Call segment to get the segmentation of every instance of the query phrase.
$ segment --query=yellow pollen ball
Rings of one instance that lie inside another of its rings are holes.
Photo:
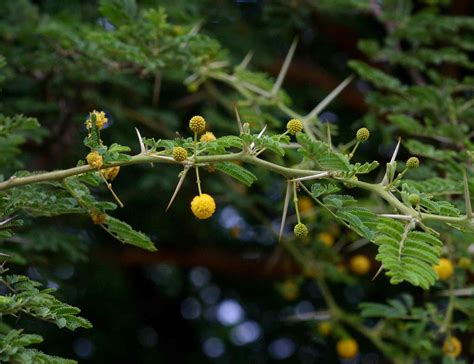
[[[440,257],[439,264],[433,267],[437,273],[440,279],[445,280],[449,278],[453,275],[454,271],[454,269],[452,264],[450,260],[446,258],[441,258]]]
[[[216,209],[216,205],[214,199],[210,195],[206,194],[202,194],[194,197],[191,203],[191,209],[194,215],[199,219],[207,219],[211,217],[214,213]]]
[[[200,142],[210,142],[216,140],[216,139],[215,135],[211,132],[205,132],[200,138]]]
[[[350,359],[355,357],[358,353],[358,345],[356,341],[354,339],[350,338],[346,338],[346,339],[339,340],[336,345],[336,350],[339,356],[340,357],[344,359]]]
[[[350,270],[354,273],[358,275],[364,275],[368,273],[370,271],[371,265],[370,261],[366,256],[362,255],[356,255],[350,259],[349,266]]]
[[[453,336],[448,337],[443,344],[442,350],[446,355],[451,357],[454,358],[458,357],[461,353],[462,349],[462,345],[458,338],[457,338]]]
[[[91,113],[91,117],[93,115],[95,115],[97,128],[100,130],[101,129],[108,123],[108,119],[105,114],[105,112],[101,111],[100,112],[95,110]]]
[[[191,118],[189,122],[189,127],[194,133],[198,133],[199,134],[205,131],[206,127],[206,122],[204,118],[202,116],[196,115]]]
[[[117,167],[113,167],[101,170],[101,174],[105,177],[104,178],[110,181],[113,181],[117,176],[120,170],[120,166],[115,166]]]
[[[103,157],[96,151],[91,151],[86,157],[87,162],[91,167],[99,169],[103,164]]]
[[[287,129],[290,134],[294,135],[303,130],[303,122],[297,119],[291,119],[287,124]]]
[[[333,235],[327,232],[322,232],[317,235],[317,239],[322,242],[325,246],[330,247],[333,245],[335,240]]]
[[[173,147],[172,153],[173,159],[179,162],[185,161],[188,156],[187,151],[185,148],[177,146],[179,147]]]

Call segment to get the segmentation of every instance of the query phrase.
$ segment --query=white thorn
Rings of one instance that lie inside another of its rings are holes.
[[[401,141],[401,137],[400,139],[399,137],[398,142],[392,155],[391,159],[389,163],[390,165],[394,163],[396,159],[399,149]],[[387,169],[381,183],[384,186],[388,185],[388,167]]]
[[[282,84],[289,68],[289,66],[292,60],[298,42],[297,38],[295,38],[292,43],[283,63],[282,67],[279,73],[276,81],[271,91],[271,95],[274,97],[281,87]]]
[[[314,117],[315,117],[331,102],[336,98],[353,79],[355,75],[352,75],[348,77],[343,81],[329,94],[309,113],[304,117],[304,120],[309,120]]]

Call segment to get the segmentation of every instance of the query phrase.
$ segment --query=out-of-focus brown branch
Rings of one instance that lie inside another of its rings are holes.
[[[254,277],[275,278],[279,278],[295,274],[301,274],[301,269],[289,256],[281,256],[271,271],[264,269],[268,262],[270,255],[260,255],[256,256],[255,252],[236,252],[229,249],[225,250],[210,246],[201,246],[193,248],[182,248],[180,249],[163,247],[156,253],[149,252],[133,248],[125,248],[121,250],[116,258],[120,265],[127,267],[131,267],[141,265],[164,263],[185,267],[203,266],[213,271],[236,276],[250,278]]]

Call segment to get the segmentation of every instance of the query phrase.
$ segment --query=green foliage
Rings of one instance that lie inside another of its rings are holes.
[[[236,179],[247,186],[251,186],[253,182],[257,180],[257,177],[252,173],[246,169],[234,163],[226,162],[216,163],[214,166],[216,169],[227,174]]]
[[[443,244],[438,238],[425,232],[413,231],[413,223],[404,224],[390,219],[381,219],[377,227],[378,233],[374,241],[379,247],[379,252],[376,257],[387,271],[386,273],[390,278],[391,283],[396,284],[406,280],[414,285],[427,289],[435,283],[437,276],[432,266],[438,263],[439,258]]]

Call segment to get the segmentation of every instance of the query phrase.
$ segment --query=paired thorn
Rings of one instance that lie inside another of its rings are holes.
[[[279,242],[280,242],[282,237],[287,215],[289,202],[291,191],[291,181],[288,180],[287,183],[286,192],[284,201],[284,205],[282,219],[279,234]]]
[[[311,119],[317,116],[320,112],[324,110],[326,106],[334,100],[347,86],[354,78],[354,75],[351,75],[344,80],[329,94],[309,113],[305,116],[303,121],[306,121]]]
[[[395,162],[399,149],[401,141],[401,137],[400,139],[399,137],[398,142],[393,153],[390,162],[387,164],[391,165]],[[382,180],[381,184],[384,186],[388,185],[389,181],[389,171],[387,166],[386,172]]]
[[[173,194],[166,208],[165,212],[167,212],[171,206],[175,199],[181,187],[188,172],[190,168],[190,166],[185,166],[185,167],[181,174],[180,178]]]
[[[271,96],[275,96],[281,87],[287,73],[296,49],[298,43],[298,39],[295,37],[286,56],[283,64],[276,81],[271,91]]]

